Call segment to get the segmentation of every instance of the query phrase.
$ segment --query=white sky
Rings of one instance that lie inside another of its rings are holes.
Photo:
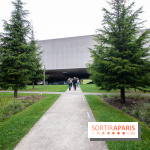
[[[32,22],[34,29],[35,34],[35,38],[38,40],[50,39],[67,37],[96,34],[95,33],[96,29],[101,28],[101,22],[103,18],[103,15],[102,8],[108,8],[108,4],[107,6],[106,0],[21,0],[27,4],[23,7],[30,12],[28,19],[28,20]],[[11,2],[13,0],[0,0],[0,32],[3,32],[3,24],[2,20],[6,20],[7,22],[10,18],[13,7],[13,6]],[[143,9],[144,13],[140,15],[141,20],[146,20],[148,21],[144,24],[146,28],[150,28],[150,1],[148,0],[135,0],[135,4],[134,10],[136,10],[143,5]],[[129,2],[133,2],[133,0],[128,0]]]

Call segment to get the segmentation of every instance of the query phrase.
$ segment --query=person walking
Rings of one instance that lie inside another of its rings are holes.
[[[71,90],[72,84],[72,79],[70,77],[67,81],[67,82],[69,86],[69,92]]]
[[[77,80],[77,87],[79,87],[80,81],[78,77]]]
[[[77,81],[78,80],[74,77],[72,81],[74,89],[75,91],[76,89]]]

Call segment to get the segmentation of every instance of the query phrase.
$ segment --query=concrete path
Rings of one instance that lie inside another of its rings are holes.
[[[90,139],[88,139],[88,122],[94,122],[95,120],[93,115],[84,96],[79,88],[78,87],[76,92],[75,90],[74,92],[73,87],[71,91],[66,90],[66,94],[61,95],[59,98],[51,107],[41,118],[34,126],[29,132],[20,142],[15,148],[14,150],[108,150],[106,143],[103,141],[90,141]]]

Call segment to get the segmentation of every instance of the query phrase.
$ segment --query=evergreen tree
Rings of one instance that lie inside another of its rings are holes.
[[[7,88],[11,87],[14,91],[14,97],[17,97],[18,88],[19,89],[25,88],[26,84],[29,83],[31,63],[29,62],[32,56],[31,55],[30,50],[30,46],[27,42],[28,35],[30,31],[30,24],[26,19],[28,12],[27,10],[23,10],[23,6],[24,4],[21,0],[17,0],[14,2],[12,2],[14,6],[14,9],[11,14],[11,19],[9,20],[10,24],[6,21],[4,21],[4,29],[5,33],[1,34],[1,39],[0,54],[1,58],[0,71],[0,86],[3,88]]]
[[[34,88],[35,82],[37,82],[43,80],[43,74],[44,70],[42,68],[41,56],[42,52],[41,53],[40,48],[37,43],[37,42],[34,38],[33,29],[32,32],[32,37],[30,43],[30,44],[32,55],[31,61],[32,65],[32,69],[29,71],[31,71],[31,75],[30,79],[32,82],[33,90]]]
[[[138,9],[135,13],[132,9],[134,5],[134,1],[131,5],[127,6],[125,0],[112,0],[109,2],[111,10],[103,8],[104,14],[103,25],[103,29],[98,29],[98,33],[100,33],[95,36],[95,40],[98,44],[94,46],[94,49],[90,49],[93,60],[91,64],[88,64],[88,69],[91,75],[91,79],[93,80],[96,85],[101,87],[101,89],[109,90],[116,89],[120,89],[121,93],[121,99],[122,103],[125,103],[125,89],[127,88],[142,89],[146,89],[150,84],[149,75],[150,71],[149,48],[145,46],[148,41],[150,30],[146,30],[140,33],[143,23],[139,21],[139,14],[142,13],[142,7]]]

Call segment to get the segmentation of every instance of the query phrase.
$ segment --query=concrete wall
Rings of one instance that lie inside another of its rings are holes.
[[[95,42],[92,38],[94,37],[90,35],[87,36],[82,36],[66,38],[55,39],[47,40],[43,40],[39,41],[39,45],[41,45],[41,49],[43,52],[43,58],[42,56],[43,63],[45,66],[46,70],[52,70],[67,69],[82,68],[86,68],[86,63],[87,63],[91,60],[90,53],[88,48],[93,48],[93,46],[95,43]]]
[[[98,44],[93,40],[93,36],[92,35],[88,35],[86,36],[70,37],[66,38],[54,39],[47,40],[43,40],[39,41],[39,45],[41,46],[41,50],[43,51],[42,61],[43,59],[43,69],[45,64],[46,72],[46,73],[50,75],[50,80],[53,80],[54,78],[59,79],[57,78],[64,79],[64,80],[69,77],[73,77],[75,76],[81,78],[87,78],[90,76],[89,75],[86,69],[86,65],[91,59],[90,54],[91,56],[89,49],[87,48],[93,48],[93,45]],[[146,30],[141,30],[141,32],[137,35],[138,37],[141,33],[145,31]],[[150,42],[146,44],[145,43],[145,47],[148,47]]]
[[[71,69],[86,68],[86,64],[91,60],[90,53],[88,48],[93,48],[93,45],[98,44],[93,40],[93,36],[92,35],[88,35],[86,36],[70,37],[66,38],[54,39],[47,40],[43,40],[39,41],[39,45],[41,45],[41,50],[43,51],[43,55],[42,59],[43,61],[43,65],[45,65],[46,70],[54,70]],[[138,36],[143,32],[146,30],[141,30],[141,31],[138,35]],[[146,46],[144,47],[149,47],[149,43],[148,43],[144,45]]]

